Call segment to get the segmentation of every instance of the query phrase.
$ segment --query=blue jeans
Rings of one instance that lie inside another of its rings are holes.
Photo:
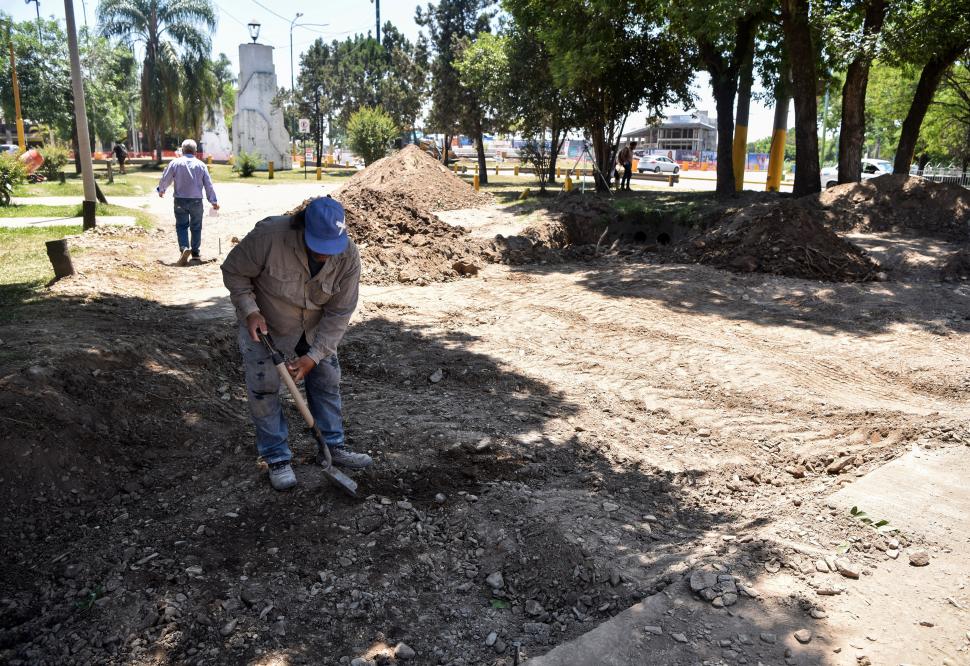
[[[198,256],[200,252],[203,211],[202,199],[174,197],[174,213],[176,221],[176,231],[180,250],[190,248],[193,256]],[[189,233],[191,229],[191,245],[189,239]]]
[[[259,454],[267,464],[290,460],[292,455],[288,445],[288,430],[279,395],[281,381],[269,354],[261,342],[253,342],[247,330],[241,327],[238,340],[242,354],[250,409],[256,432],[256,443]],[[324,359],[305,378],[304,383],[308,406],[328,446],[335,448],[343,447],[345,441],[342,420],[342,407],[339,386],[341,373],[338,360],[335,354],[329,359]]]

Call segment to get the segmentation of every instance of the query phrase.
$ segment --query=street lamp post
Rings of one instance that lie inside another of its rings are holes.
[[[25,0],[25,4],[29,5],[32,1],[35,5],[37,18],[38,39],[41,39],[41,22],[39,10],[39,0]]]
[[[292,106],[295,93],[294,53],[293,50],[293,30],[296,23],[303,15],[303,12],[298,12],[290,23],[289,32],[290,55],[291,75],[290,104],[292,114]],[[291,118],[291,130],[292,152],[295,152],[296,137]]]

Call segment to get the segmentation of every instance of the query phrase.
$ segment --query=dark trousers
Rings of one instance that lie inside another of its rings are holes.
[[[630,183],[632,175],[632,164],[623,164],[623,176],[620,185],[620,189],[630,189]]]

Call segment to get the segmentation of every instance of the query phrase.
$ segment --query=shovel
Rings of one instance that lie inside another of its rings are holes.
[[[356,497],[358,484],[348,476],[333,466],[329,448],[306,403],[300,391],[285,365],[283,354],[274,348],[270,337],[257,329],[258,336],[271,355],[272,361],[282,381],[286,385],[300,412],[311,429],[317,441],[320,453],[324,460],[321,464],[324,476],[332,483],[351,496]]]

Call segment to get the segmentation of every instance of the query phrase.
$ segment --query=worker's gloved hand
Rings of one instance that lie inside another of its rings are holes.
[[[287,363],[287,368],[294,380],[297,382],[303,379],[307,374],[313,370],[317,363],[311,358],[309,356],[303,355],[297,359]]]
[[[265,318],[257,311],[248,315],[246,319],[247,329],[252,340],[256,342],[260,342],[257,330],[268,334],[268,327]]]

